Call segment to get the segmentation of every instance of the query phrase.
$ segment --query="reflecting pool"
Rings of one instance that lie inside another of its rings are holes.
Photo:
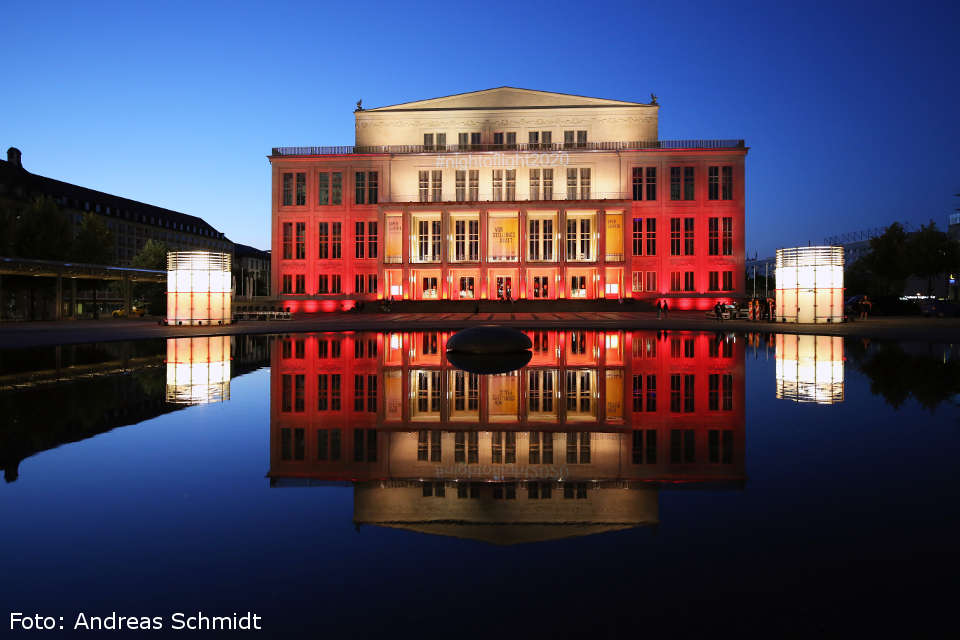
[[[9,611],[63,616],[68,630],[78,615],[161,616],[169,633],[172,614],[224,616],[254,612],[266,631],[342,637],[403,636],[634,636],[649,631],[682,637],[707,633],[822,634],[888,631],[921,634],[950,624],[957,585],[960,488],[955,471],[960,450],[960,348],[956,345],[878,342],[818,336],[681,332],[532,330],[532,353],[519,370],[490,375],[459,370],[447,360],[445,344],[453,332],[333,333],[174,339],[0,352],[0,462],[7,482],[0,486],[4,577],[0,597]]]

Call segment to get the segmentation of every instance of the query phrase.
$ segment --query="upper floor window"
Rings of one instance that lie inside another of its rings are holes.
[[[442,170],[421,170],[419,173],[419,202],[439,202],[442,198]]]
[[[540,200],[542,195],[543,200],[553,200],[553,169],[530,169],[530,200]]]
[[[708,168],[708,200],[732,200],[733,196],[733,178],[731,166],[712,166]]]
[[[694,167],[670,167],[670,200],[694,200]]]
[[[722,220],[722,255],[729,256],[733,254],[733,246],[732,217],[724,217]]]
[[[378,201],[378,172],[374,171],[367,172],[359,171],[355,173],[355,204],[376,204]]]
[[[301,206],[306,204],[306,174],[301,172],[295,173],[283,173],[283,194],[282,205],[287,206],[295,205]]]
[[[586,200],[591,198],[591,170],[588,168],[567,168],[567,199],[572,200],[581,199]],[[579,178],[579,195],[578,192],[578,176]]]
[[[492,189],[494,201],[511,201],[516,199],[515,189],[516,187],[516,169],[509,169],[507,170],[492,170]]]
[[[595,252],[595,240],[592,225],[594,214],[585,214],[583,215],[568,215],[566,236],[567,244],[567,250],[566,261],[593,261]]]
[[[495,132],[493,135],[493,141],[494,145],[500,148],[516,148],[516,132]]]
[[[305,222],[296,222],[296,239],[295,255],[296,259],[306,259],[305,240],[305,229],[306,225]]]
[[[555,259],[554,254],[554,218],[550,217],[536,218],[532,217],[528,219],[528,260],[535,261],[552,261]]]
[[[651,201],[656,199],[656,167],[633,167],[632,174],[633,199],[638,201],[643,200]]]
[[[481,143],[481,132],[470,132],[468,133],[458,133],[458,145],[461,150],[468,149],[472,147],[479,146]]]
[[[446,133],[424,133],[423,140],[424,151],[434,151],[432,150],[442,151],[446,149]]]
[[[582,148],[586,147],[587,139],[587,130],[578,130],[576,131],[564,131],[564,148]]]
[[[282,255],[283,259],[293,259],[293,223],[283,223],[282,228]]]
[[[684,255],[694,255],[694,218],[688,217],[684,219]]]
[[[479,261],[479,219],[467,219],[457,218],[453,220],[454,232],[454,249],[453,253],[455,261]]]
[[[340,222],[320,222],[318,225],[318,259],[340,259],[342,256],[342,226]]]
[[[322,172],[318,174],[318,205],[338,205],[342,204],[342,172]]]
[[[421,262],[436,262],[440,261],[441,230],[441,223],[439,219],[435,220],[427,220],[421,219],[417,221],[417,259]]]
[[[552,144],[552,131],[530,131],[528,134],[528,141],[530,149],[549,148]]]

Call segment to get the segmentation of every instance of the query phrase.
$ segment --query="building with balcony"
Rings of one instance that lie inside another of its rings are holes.
[[[272,150],[272,289],[293,312],[349,308],[358,300],[392,299],[469,301],[484,300],[668,299],[672,308],[706,308],[744,293],[744,161],[747,150],[742,140],[658,140],[658,105],[503,87],[397,105],[355,111],[355,147],[279,147]]]
[[[637,331],[527,331],[534,345],[530,364],[507,374],[481,375],[457,369],[447,361],[445,345],[452,332],[322,333],[279,338],[271,346],[270,483],[274,487],[354,483],[354,523],[393,527],[504,544],[577,536],[659,523],[658,490],[675,487],[741,488],[745,482],[744,340],[704,333]]]

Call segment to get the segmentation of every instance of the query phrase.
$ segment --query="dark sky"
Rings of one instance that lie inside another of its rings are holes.
[[[751,254],[902,220],[916,225],[934,219],[941,227],[960,200],[960,126],[957,121],[960,2],[872,2],[738,3],[730,2],[590,3],[559,0],[547,3],[242,3],[7,3],[0,28],[5,57],[0,74],[0,147],[19,146],[30,171],[204,217],[235,241],[269,247],[269,154],[271,146],[349,144],[354,140],[352,110],[358,98],[370,107],[504,85],[638,101],[660,96],[660,138],[743,138],[751,148],[747,161],[747,250]]]

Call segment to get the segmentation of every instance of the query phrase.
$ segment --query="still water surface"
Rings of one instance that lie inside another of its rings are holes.
[[[148,341],[0,352],[0,461],[7,482],[0,486],[1,609],[74,618],[80,613],[170,617],[173,612],[257,613],[269,633],[309,632],[329,637],[438,636],[623,637],[658,631],[667,635],[903,632],[922,633],[952,626],[958,582],[960,418],[960,353],[957,346],[866,342],[837,338],[674,332],[531,331],[533,358],[523,369],[506,375],[479,375],[457,370],[445,360],[445,332],[316,334]]]

